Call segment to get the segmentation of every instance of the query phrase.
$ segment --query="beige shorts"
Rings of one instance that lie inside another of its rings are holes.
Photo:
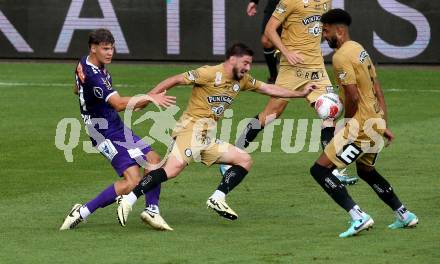
[[[282,87],[286,88],[290,90],[302,90],[308,82],[315,82],[318,88],[311,93],[306,97],[307,101],[311,104],[315,102],[319,96],[328,92],[328,88],[333,88],[331,83],[328,77],[328,75],[324,66],[321,68],[306,68],[291,66],[280,66],[279,72],[275,84]],[[279,98],[286,101],[291,100],[288,98]]]
[[[209,128],[209,126],[204,126],[196,127],[198,126],[191,123],[177,132],[173,133],[173,141],[168,152],[178,159],[187,163],[192,161],[201,162],[208,166],[210,166],[218,160],[233,145],[215,138],[216,133],[216,129]]]
[[[375,166],[376,161],[379,153],[382,148],[368,136],[362,130],[355,134],[349,129],[349,125],[347,125],[337,133],[325,148],[324,152],[329,159],[339,168],[344,168],[353,163],[354,162],[358,162],[371,167]],[[375,129],[379,137],[382,138],[383,130]]]

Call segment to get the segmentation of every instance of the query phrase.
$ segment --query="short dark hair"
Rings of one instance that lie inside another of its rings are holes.
[[[321,18],[321,23],[326,24],[331,24],[329,25],[336,24],[342,24],[347,26],[351,26],[352,19],[349,13],[342,9],[331,9],[331,10],[323,14]]]
[[[88,43],[89,47],[90,48],[92,44],[96,44],[98,45],[101,43],[105,43],[114,44],[115,41],[113,36],[111,32],[109,30],[102,28],[92,31],[89,35],[89,39]]]
[[[250,56],[253,56],[254,54],[253,50],[246,45],[242,43],[236,43],[231,46],[230,46],[226,52],[226,59],[228,59],[232,56],[234,56],[241,57],[246,55]]]

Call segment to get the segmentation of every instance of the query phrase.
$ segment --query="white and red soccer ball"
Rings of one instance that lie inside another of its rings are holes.
[[[343,111],[343,105],[341,101],[342,101],[338,95],[334,93],[327,93],[318,97],[318,98],[315,103],[314,107],[319,117],[324,120],[329,119],[334,119],[338,118]]]

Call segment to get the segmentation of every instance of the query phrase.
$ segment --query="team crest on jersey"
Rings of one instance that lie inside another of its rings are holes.
[[[276,13],[282,14],[286,12],[286,8],[287,9],[285,4],[281,2],[277,5],[277,6],[275,10]]]
[[[240,85],[237,83],[236,83],[232,86],[232,90],[235,92],[238,92],[240,89]]]
[[[212,109],[211,109],[213,113],[217,116],[221,116],[224,112],[225,111],[225,107],[224,105],[221,105],[217,106],[212,107]]]
[[[222,80],[222,72],[216,72],[216,74],[214,86],[219,86],[221,84]]]
[[[102,99],[103,97],[103,92],[102,88],[98,87],[93,87],[93,91],[95,96],[98,98]]]
[[[361,63],[364,63],[365,61],[369,56],[369,55],[364,49],[360,54],[359,59]]]
[[[320,22],[316,22],[312,28],[311,26],[308,30],[309,34],[313,35],[315,37],[321,36],[322,30]]]

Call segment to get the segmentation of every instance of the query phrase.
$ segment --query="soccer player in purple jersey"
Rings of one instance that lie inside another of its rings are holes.
[[[154,169],[154,164],[160,163],[160,157],[145,143],[126,126],[119,117],[118,112],[123,111],[130,106],[132,97],[121,97],[112,86],[112,78],[104,65],[111,63],[114,52],[114,39],[110,31],[102,28],[89,33],[89,55],[82,57],[76,68],[76,85],[73,90],[79,97],[80,109],[82,117],[93,145],[107,158],[121,179],[109,186],[93,199],[85,204],[75,204],[65,219],[59,230],[73,229],[82,222],[98,208],[103,208],[113,203],[119,195],[128,194],[139,182],[143,177],[139,165],[147,164],[144,174],[148,173],[148,169]],[[157,229],[172,230],[159,214],[158,201],[160,190],[160,186],[146,195],[146,209],[141,215],[142,220]],[[165,93],[159,94],[149,94],[137,98],[136,102],[132,107],[137,110],[145,107],[151,102],[164,107],[175,105],[175,97],[165,95]]]

